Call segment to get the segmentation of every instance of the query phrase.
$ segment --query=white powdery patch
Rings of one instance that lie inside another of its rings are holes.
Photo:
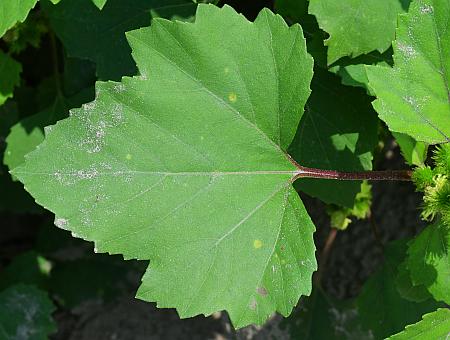
[[[67,230],[69,224],[67,219],[62,218],[55,218],[54,223],[59,228]]]
[[[136,78],[140,80],[148,80],[147,73],[143,71],[140,72],[142,73],[138,76]]]
[[[117,103],[118,104],[115,104],[112,110],[113,126],[115,126],[122,122],[124,113],[123,112],[123,107],[122,105]]]
[[[426,4],[420,7],[420,13],[425,14],[432,14],[434,11],[433,6],[431,5]]]
[[[407,59],[409,59],[417,55],[417,53],[415,49],[412,46],[406,45],[400,42],[398,42],[397,45],[397,47]]]
[[[77,178],[82,179],[92,179],[98,176],[99,173],[98,172],[95,168],[89,168],[91,169],[83,170],[78,170],[75,174]]]
[[[119,83],[114,85],[114,91],[117,93],[121,93],[125,91],[126,89],[125,85],[123,83]]]
[[[94,110],[96,107],[96,101],[93,101],[85,104],[83,104],[82,108],[85,112],[89,112]]]

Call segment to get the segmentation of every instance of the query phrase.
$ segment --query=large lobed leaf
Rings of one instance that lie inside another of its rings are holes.
[[[332,64],[340,58],[346,56],[356,57],[370,52],[376,50],[383,52],[389,48],[394,37],[395,30],[397,19],[397,14],[406,11],[410,0],[310,0],[309,8],[309,12],[315,15],[321,28],[331,35],[325,42],[328,47],[328,65]]]
[[[310,294],[312,273],[316,268],[312,235],[314,227],[292,185],[296,170],[286,151],[294,135],[310,91],[309,86],[312,76],[312,58],[308,55],[300,26],[288,27],[282,18],[264,9],[253,24],[227,6],[221,9],[200,4],[194,24],[154,19],[152,26],[129,33],[128,38],[140,72],[140,77],[124,78],[121,83],[97,83],[97,100],[72,113],[71,117],[46,130],[46,139],[14,173],[41,204],[56,214],[55,224],[82,238],[95,241],[98,252],[122,253],[126,258],[151,259],[138,294],[139,299],[158,302],[159,307],[176,307],[182,318],[227,309],[235,326],[240,327],[252,323],[262,323],[275,310],[287,316],[302,294]]]
[[[431,144],[446,142],[450,141],[450,92],[449,88],[450,70],[450,35],[448,29],[450,18],[450,0],[417,0],[412,3],[408,14],[399,15],[396,40],[393,44],[394,50],[394,67],[390,68],[371,66],[367,67],[369,85],[374,91],[377,97],[373,104],[381,119],[386,122],[391,131],[405,133],[417,140]]]

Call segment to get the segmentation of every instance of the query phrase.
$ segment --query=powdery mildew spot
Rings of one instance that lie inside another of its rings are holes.
[[[123,83],[119,83],[114,85],[114,91],[117,93],[121,93],[125,91],[126,89],[125,85]]]
[[[56,218],[54,222],[54,224],[58,227],[62,229],[67,229],[68,227],[68,221],[66,219],[62,218]]]
[[[415,50],[412,46],[406,45],[401,42],[397,42],[397,47],[402,54],[408,59],[413,57],[416,56],[417,52]]]
[[[434,11],[433,6],[426,4],[420,7],[420,13],[425,14],[432,14]]]

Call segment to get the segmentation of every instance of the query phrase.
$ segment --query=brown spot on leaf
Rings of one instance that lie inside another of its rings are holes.
[[[263,297],[266,297],[268,294],[267,290],[263,287],[258,287],[257,290],[256,290],[259,295]]]

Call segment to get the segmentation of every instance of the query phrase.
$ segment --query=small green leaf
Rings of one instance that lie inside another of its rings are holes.
[[[51,316],[55,308],[46,293],[34,287],[20,284],[11,287],[1,292],[0,293],[0,338],[5,339],[18,340],[22,339],[43,340],[48,339],[49,334],[53,333],[56,329],[56,325]]]
[[[289,149],[290,153],[299,164],[310,167],[345,171],[372,170],[372,151],[375,147],[377,142],[377,117],[370,105],[370,101],[362,90],[343,86],[337,77],[324,70],[316,69],[312,84],[312,93],[306,105],[306,109],[294,140]],[[352,208],[354,204],[356,195],[361,190],[361,181],[337,181],[314,179],[299,179],[295,184],[297,189],[326,202]]]
[[[125,32],[150,25],[151,17],[158,16],[169,18],[176,16],[180,18],[191,18],[197,5],[191,0],[108,0],[108,4],[100,11],[90,0],[65,0],[55,6],[48,2],[42,2],[42,6],[48,14],[52,26],[66,48],[69,55],[83,59],[89,59],[97,64],[97,74],[100,80],[120,80],[123,75],[135,75],[137,72],[135,64],[131,56],[131,50],[125,38]]]
[[[424,166],[427,157],[428,149],[428,143],[419,142],[414,139],[408,135],[394,132],[393,135],[399,145],[402,154],[407,163],[412,166]]]
[[[334,73],[340,76],[343,84],[348,86],[361,87],[365,89],[369,95],[375,95],[368,85],[369,80],[368,79],[365,65],[376,65],[388,67],[392,64],[392,52],[389,50],[382,54],[374,52],[351,59],[346,57],[339,60],[329,68],[329,71]]]
[[[380,269],[366,281],[360,294],[357,298],[357,304],[362,324],[366,329],[371,330],[376,339],[381,339],[400,331],[407,325],[418,321],[422,315],[436,309],[438,305],[433,300],[429,300],[419,303],[409,301],[402,298],[399,294],[396,288],[395,281],[397,274],[397,269],[404,257],[406,245],[401,241],[396,241],[387,246],[385,253],[386,260],[382,268]]]
[[[23,189],[23,185],[17,182],[13,182],[6,166],[0,163],[0,211],[27,212],[32,212],[34,213],[43,211],[34,201],[30,195]],[[19,116],[16,103],[10,100],[0,107],[0,157],[3,157],[3,152],[5,147],[4,142],[11,126],[17,122]]]
[[[15,284],[21,283],[33,285],[43,289],[47,288],[47,283],[48,275],[51,269],[51,263],[43,257],[33,251],[29,251],[18,256],[14,257],[13,261],[2,271],[0,278],[0,290],[4,289]]]
[[[17,22],[23,22],[27,17],[29,12],[36,4],[38,0],[2,0],[0,3],[0,37],[2,37],[8,29],[12,28]]]
[[[100,10],[103,9],[104,5],[106,4],[107,0],[92,0],[92,1]]]
[[[2,105],[8,98],[12,98],[13,92],[15,86],[19,85],[20,81],[20,73],[22,72],[22,68],[21,64],[17,62],[12,58],[8,55],[4,53],[0,50],[0,73],[1,77],[0,84],[0,105]]]
[[[412,325],[406,326],[405,330],[388,338],[391,340],[409,340],[413,339],[428,340],[445,340],[449,338],[450,334],[450,310],[445,308],[439,308],[437,311],[424,315],[422,320]]]
[[[71,112],[70,118],[58,122],[47,134],[45,141],[26,157],[26,163],[14,171],[39,203],[56,214],[55,224],[85,239],[95,241],[97,251],[123,254],[125,258],[150,259],[150,264],[137,295],[141,299],[158,302],[159,307],[175,307],[182,318],[227,309],[235,326],[240,327],[253,323],[263,323],[275,310],[287,316],[302,294],[310,294],[312,273],[316,268],[313,238],[314,226],[292,185],[297,169],[285,152],[294,135],[310,90],[313,61],[306,51],[305,41],[300,25],[288,27],[281,17],[264,9],[253,24],[228,6],[199,5],[195,24],[155,19],[152,26],[127,33],[141,76],[123,79],[121,83],[96,83],[97,100]]]
[[[377,97],[373,104],[381,119],[385,121],[391,131],[407,134],[416,140],[431,144],[435,144],[450,141],[450,99],[449,91],[450,67],[450,34],[448,34],[448,23],[450,19],[450,0],[417,0],[412,3],[408,14],[399,15],[396,40],[393,44],[394,50],[394,67],[390,68],[374,66],[366,66],[370,85]]]
[[[436,223],[428,226],[413,240],[409,243],[407,264],[414,285],[425,285],[436,300],[450,303],[450,227],[440,223]]]
[[[315,15],[320,26],[323,30],[330,34],[330,38],[325,41],[325,45],[328,46],[328,65],[332,64],[340,58],[346,56],[355,57],[376,50],[381,53],[387,50],[390,46],[394,38],[397,19],[397,14],[404,12],[407,8],[409,0],[310,0],[309,9],[309,13]]]

